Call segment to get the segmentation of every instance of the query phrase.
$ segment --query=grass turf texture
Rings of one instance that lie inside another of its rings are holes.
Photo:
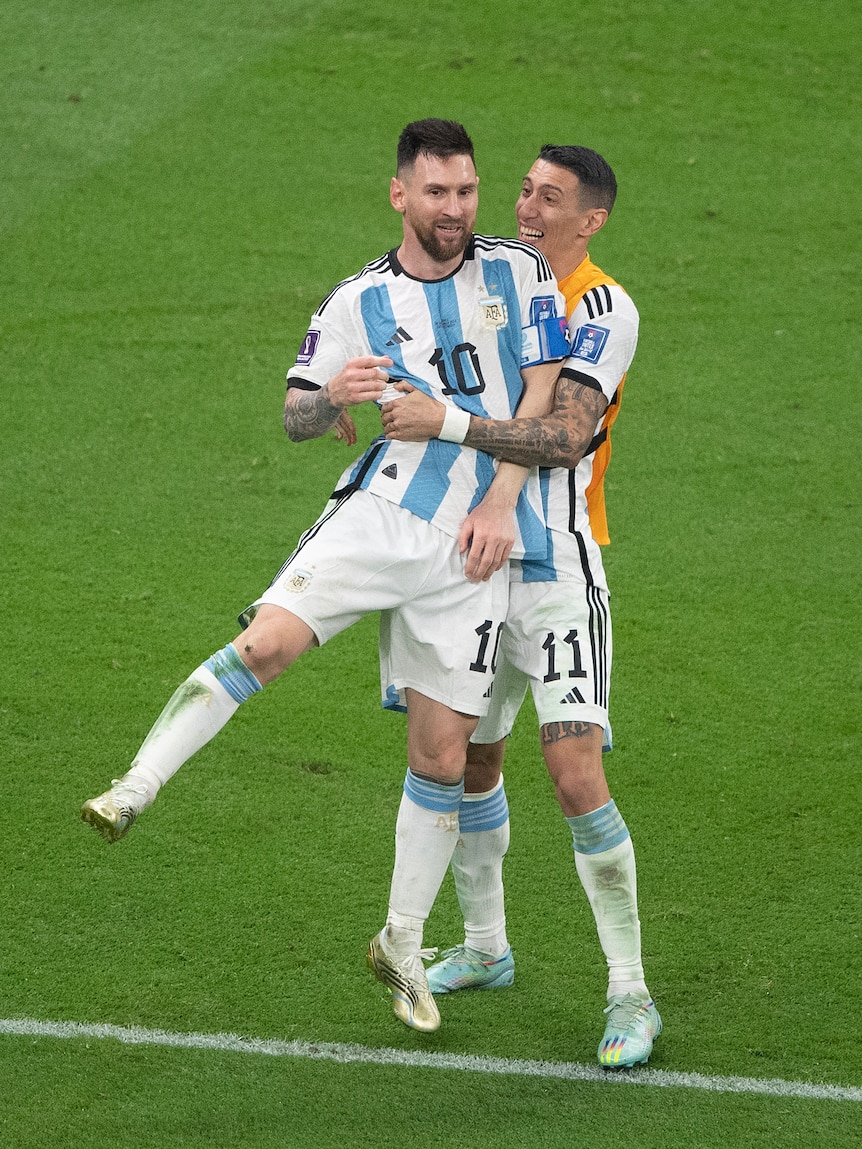
[[[438,5],[428,18],[381,5],[248,3],[233,15],[222,5],[14,3],[0,14],[2,181],[3,578],[6,642],[0,686],[4,882],[0,964],[1,1014],[590,1063],[599,1037],[604,981],[592,926],[527,712],[512,739],[507,777],[514,832],[506,876],[518,980],[512,992],[447,998],[442,1031],[429,1040],[402,1029],[363,966],[363,947],[384,917],[403,764],[403,722],[378,710],[374,619],[314,654],[248,707],[175,781],[125,842],[109,848],[76,821],[79,803],[125,767],[174,685],[234,633],[234,614],[265,585],[352,455],[332,440],[292,447],[279,429],[284,377],[313,309],[333,283],[397,241],[399,223],[386,202],[397,133],[406,120],[431,113],[463,119],[475,138],[482,184],[480,230],[510,234],[517,184],[542,142],[588,142],[614,162],[622,196],[592,255],[627,286],[642,311],[642,336],[617,432],[609,484],[616,647],[610,784],[637,843],[647,973],[667,1023],[651,1064],[671,1070],[860,1084],[858,981],[859,506],[854,427],[858,430],[858,287],[851,273],[859,198],[859,86],[852,25],[860,16],[837,5],[584,4],[544,13],[536,36],[521,5]],[[341,1066],[4,1037],[1,1135],[11,1145],[279,1145],[351,1144],[399,1124],[398,1144],[463,1144],[478,1111],[490,1144],[559,1146],[622,1127],[638,1146],[858,1143],[856,1106],[478,1078],[430,1071]],[[458,941],[459,924],[449,884],[426,931],[431,944]]]

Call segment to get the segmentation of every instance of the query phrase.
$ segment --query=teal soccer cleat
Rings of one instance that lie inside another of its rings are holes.
[[[630,994],[619,997],[613,997],[604,1012],[609,1016],[603,1037],[598,1050],[598,1061],[604,1068],[619,1069],[646,1063],[652,1051],[654,1042],[661,1032],[662,1023],[654,1001]]]
[[[478,989],[482,990],[509,987],[514,983],[514,961],[510,947],[500,958],[489,960],[465,945],[460,945],[444,951],[439,961],[429,967],[426,972],[429,987],[433,995],[441,995],[465,989]]]

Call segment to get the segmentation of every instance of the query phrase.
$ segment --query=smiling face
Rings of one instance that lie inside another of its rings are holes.
[[[562,279],[577,267],[584,257],[589,239],[605,222],[609,213],[603,208],[585,206],[578,176],[568,169],[538,158],[523,180],[521,192],[516,203],[518,238],[538,248],[547,258],[557,278]]]
[[[399,252],[401,262],[407,272],[420,278],[441,278],[451,273],[459,264],[473,231],[478,207],[478,179],[472,159],[466,155],[454,155],[444,159],[420,152],[412,166],[403,169],[392,181],[390,192],[391,205],[403,216],[404,239]]]

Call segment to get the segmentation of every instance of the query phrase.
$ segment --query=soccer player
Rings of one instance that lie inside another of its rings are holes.
[[[408,714],[408,775],[397,823],[395,864],[387,925],[372,941],[368,959],[377,977],[392,989],[395,1014],[410,1027],[434,1031],[441,1021],[422,964],[422,927],[454,850],[468,739],[488,704],[493,648],[508,606],[506,558],[516,533],[515,553],[542,555],[546,544],[539,489],[522,491],[526,469],[494,460],[462,443],[471,415],[508,420],[522,399],[531,413],[549,410],[560,357],[566,352],[564,304],[544,255],[526,243],[473,235],[479,188],[470,138],[458,122],[429,119],[408,125],[401,134],[389,200],[402,219],[402,243],[335,287],[316,311],[288,379],[283,422],[292,441],[326,434],[352,404],[380,400],[391,378],[407,381],[446,406],[440,437],[426,444],[388,442],[380,436],[344,474],[320,518],[306,531],[267,591],[241,615],[242,634],[199,666],[175,692],[145,740],[128,772],[101,795],[84,803],[81,816],[111,842],[121,838],[182,764],[221,730],[243,702],[279,676],[303,653],[333,637],[370,611],[381,611],[388,651],[387,682],[404,697]]]
[[[519,237],[547,256],[566,298],[573,353],[561,371],[554,414],[548,418],[496,422],[472,417],[465,441],[502,459],[529,464],[556,455],[556,467],[539,471],[548,509],[548,545],[545,559],[512,562],[510,604],[490,710],[472,736],[453,872],[465,923],[465,943],[449,950],[427,971],[432,993],[443,994],[466,988],[490,989],[512,985],[515,966],[506,936],[501,863],[509,842],[508,812],[501,773],[505,743],[529,683],[539,716],[542,751],[573,838],[576,868],[592,908],[609,970],[607,1022],[598,1050],[599,1063],[610,1068],[646,1062],[662,1024],[646,985],[642,966],[634,854],[628,829],[609,792],[602,761],[603,736],[608,727],[608,700],[612,644],[607,584],[598,544],[609,543],[602,482],[610,456],[610,428],[618,414],[624,381],[637,344],[638,312],[626,292],[591,261],[586,247],[608,218],[616,196],[616,179],[605,159],[586,147],[546,145],[524,179],[516,207]],[[440,422],[439,407],[415,394],[382,408],[387,435],[410,439],[433,433]]]

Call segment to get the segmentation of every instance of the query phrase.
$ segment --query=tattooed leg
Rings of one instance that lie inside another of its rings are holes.
[[[596,724],[579,721],[562,721],[541,726],[541,739],[543,754],[563,812],[568,817],[581,815],[605,805],[610,799],[602,761],[603,729]]]

